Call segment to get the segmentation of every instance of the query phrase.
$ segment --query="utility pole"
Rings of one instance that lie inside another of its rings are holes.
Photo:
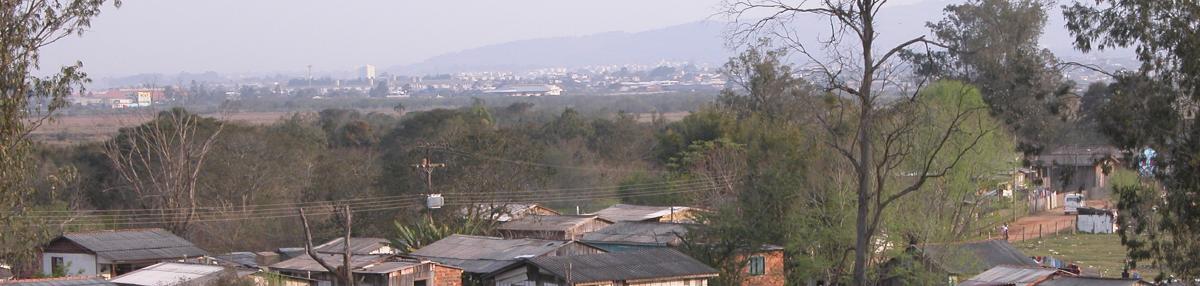
[[[429,158],[423,158],[419,164],[412,165],[413,167],[424,174],[427,188],[425,196],[426,199],[425,204],[425,209],[428,211],[435,209],[441,208],[444,203],[444,198],[434,192],[432,180],[432,173],[438,168],[443,168],[447,165],[443,163],[430,163]],[[432,220],[432,216],[430,212],[426,212],[427,216]]]
[[[423,158],[419,164],[412,165],[415,169],[425,174],[427,190],[426,195],[430,195],[433,194],[432,174],[436,168],[443,168],[447,165],[443,163],[430,163],[428,158]]]

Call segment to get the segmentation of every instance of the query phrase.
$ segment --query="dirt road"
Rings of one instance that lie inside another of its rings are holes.
[[[1048,211],[1029,216],[1019,218],[1009,225],[1009,236],[1008,240],[1012,242],[1030,239],[1034,239],[1044,235],[1051,235],[1057,232],[1065,230],[1071,230],[1074,226],[1076,216],[1064,214],[1064,208],[1060,207]],[[1085,205],[1091,207],[1107,208],[1109,204],[1105,201],[1086,201]]]

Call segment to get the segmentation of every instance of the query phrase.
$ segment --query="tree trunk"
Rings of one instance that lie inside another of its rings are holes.
[[[870,216],[871,175],[872,145],[868,133],[870,125],[870,112],[869,105],[864,105],[861,116],[860,131],[858,135],[860,142],[860,157],[859,164],[861,168],[858,173],[858,205],[856,223],[856,235],[853,285],[866,285],[867,277],[867,263],[871,242],[870,224],[868,220]]]
[[[872,91],[875,71],[873,53],[874,28],[871,13],[864,13],[861,17],[861,21],[864,37],[860,37],[862,48],[863,74],[859,89],[860,110],[858,139],[859,143],[858,196],[854,274],[853,285],[867,285],[867,265],[871,249],[874,222],[870,220],[871,212],[870,201],[872,196],[873,146],[871,135],[873,127],[874,100]],[[859,2],[860,11],[873,11],[874,2],[868,1]],[[883,210],[874,210],[878,212]]]

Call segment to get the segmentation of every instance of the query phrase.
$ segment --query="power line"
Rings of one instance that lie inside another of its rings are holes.
[[[486,200],[501,201],[507,199],[528,199],[551,198],[558,196],[587,195],[588,194],[560,193],[555,193],[544,190],[527,190],[525,191],[500,191],[448,194],[455,200],[464,198],[482,201]],[[188,212],[171,212],[159,210],[159,212],[143,213],[72,215],[39,215],[25,216],[29,218],[56,219],[62,221],[88,219],[153,219],[176,215],[184,215]],[[694,179],[692,180],[676,181],[620,186],[615,187],[628,193],[634,193],[648,191],[660,191],[665,189],[699,187],[709,184],[710,181],[703,179]],[[301,204],[283,207],[261,208],[244,208],[239,210],[195,212],[195,216],[204,216],[213,215],[218,216],[264,214],[269,214],[277,212],[290,212],[301,207],[321,207]],[[408,194],[409,198],[397,198],[385,200],[375,200],[363,202],[355,202],[360,200],[328,201],[337,205],[349,205],[353,207],[370,206],[389,203],[412,203],[417,202],[421,199]],[[581,189],[594,189],[611,188],[615,186],[607,186],[596,188],[578,188]],[[152,208],[146,211],[154,211]]]
[[[356,204],[401,201],[408,201],[415,202],[421,200],[419,196],[411,194],[386,196],[353,199],[295,203],[282,203],[251,205],[240,206],[240,210],[232,210],[220,207],[198,207],[197,210],[206,210],[198,213],[209,213],[222,214],[280,210],[293,211],[299,207],[315,207],[329,205]],[[687,187],[708,182],[707,178],[686,180],[610,186],[512,191],[473,192],[449,194],[455,196],[469,196],[473,197],[493,195],[507,195],[540,194],[559,191],[572,191],[618,189],[624,188],[628,191],[632,191],[670,187]],[[192,209],[186,208],[147,208],[145,209],[103,210],[90,212],[99,212],[99,214],[90,214],[82,216],[116,218],[146,216],[161,216],[185,214]],[[26,217],[69,219],[82,217],[79,215],[34,215]],[[62,213],[71,211],[43,211],[49,213]],[[723,181],[727,177],[718,177]]]
[[[519,199],[509,200],[513,203],[524,202],[546,202],[569,201],[588,199],[607,199],[689,193],[718,189],[723,187],[709,187],[707,188],[676,190],[671,190],[630,194],[576,194],[572,196],[563,196],[540,199]],[[189,222],[221,222],[260,219],[269,219],[296,217],[300,215],[293,213],[270,215],[241,216],[218,218],[205,218],[193,219]],[[169,220],[101,223],[91,222],[70,222],[60,223],[64,226],[101,226],[124,225],[149,225],[164,224],[174,222],[182,222],[182,220]],[[400,209],[406,207],[418,207],[415,203],[395,203],[365,208],[351,209],[356,212],[369,212]],[[447,205],[474,205],[485,201],[455,201],[447,202]],[[338,213],[336,209],[332,208],[328,210],[307,213],[313,215],[326,215]]]

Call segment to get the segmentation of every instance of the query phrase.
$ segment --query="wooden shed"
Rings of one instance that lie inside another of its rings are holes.
[[[497,229],[503,237],[512,239],[517,238],[526,238],[556,240],[577,240],[585,234],[593,232],[609,226],[612,222],[593,215],[554,215],[552,216],[528,216],[502,224]]]

